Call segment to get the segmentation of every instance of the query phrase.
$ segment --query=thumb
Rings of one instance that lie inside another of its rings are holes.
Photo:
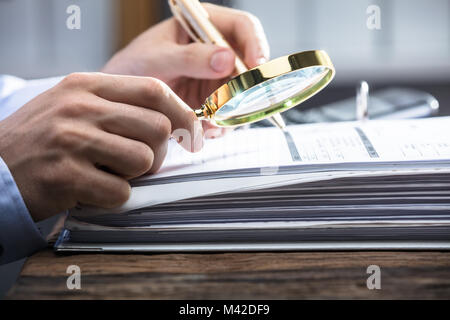
[[[221,79],[229,76],[234,72],[235,66],[235,61],[236,57],[234,53],[231,49],[220,47],[213,45],[198,43],[194,43],[178,47],[177,57],[173,60],[174,62],[173,66],[179,75],[186,76],[198,79]]]

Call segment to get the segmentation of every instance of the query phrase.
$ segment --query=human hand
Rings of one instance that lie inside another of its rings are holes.
[[[190,108],[166,85],[157,79],[85,73],[87,74],[73,74],[67,77],[58,85],[29,102],[18,111],[0,123],[0,155],[8,166],[18,186],[26,205],[35,221],[41,220],[80,204],[109,208],[116,207],[127,201],[130,194],[130,186],[127,180],[149,173],[156,172],[161,166],[167,151],[167,143],[173,132],[183,133],[181,144],[190,151],[197,151],[202,147],[203,131],[199,122]]]
[[[104,68],[102,72],[117,74],[123,74],[155,77],[165,82],[190,106],[195,109],[199,108],[208,96],[223,84],[233,75],[235,67],[235,54],[232,50],[211,45],[196,43],[192,43],[188,35],[173,17],[159,24],[145,32],[137,38],[128,46],[113,57]],[[237,54],[242,57],[249,68],[256,67],[269,59],[269,46],[263,29],[258,19],[251,14],[241,11],[209,4],[203,4],[209,13],[213,23],[225,37]],[[211,126],[207,126],[207,137],[219,136],[224,132],[222,129],[210,130]]]

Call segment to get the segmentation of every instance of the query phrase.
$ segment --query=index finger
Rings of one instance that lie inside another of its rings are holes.
[[[203,4],[210,15],[210,18],[213,23],[225,37],[229,41],[236,43],[239,49],[244,55],[244,61],[249,68],[253,68],[267,61],[270,57],[270,49],[266,35],[259,19],[250,13],[243,11],[210,4]]]
[[[177,135],[177,139],[184,148],[192,152],[197,152],[202,148],[203,134],[202,125],[190,107],[185,103],[171,90],[169,86],[157,79],[151,78],[127,76],[121,76],[101,74],[95,74],[94,77],[98,77],[97,81],[93,81],[92,86],[92,92],[102,98],[114,102],[121,103],[150,109],[161,113],[171,120],[172,129]]]

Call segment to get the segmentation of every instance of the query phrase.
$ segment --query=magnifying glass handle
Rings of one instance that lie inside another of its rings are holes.
[[[209,14],[198,0],[169,0],[169,5],[174,16],[189,35],[194,41],[215,45],[232,49],[229,43],[225,39],[218,29],[212,23],[209,18]],[[236,53],[236,59],[235,66],[237,75],[247,72],[249,70],[240,57]],[[271,123],[283,130],[287,127],[281,115],[277,114],[270,118]]]
[[[277,114],[268,119],[273,125],[277,127],[283,131],[285,131],[287,127],[287,126],[281,114]]]

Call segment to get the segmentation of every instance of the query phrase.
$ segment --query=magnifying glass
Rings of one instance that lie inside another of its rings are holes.
[[[239,74],[215,91],[195,113],[200,120],[208,119],[220,127],[232,127],[245,125],[267,119],[282,129],[285,127],[284,122],[279,114],[299,105],[324,89],[333,79],[335,75],[335,69],[331,60],[327,53],[322,50],[316,50],[297,53],[276,59],[250,70],[245,65],[240,58],[236,58],[236,70]],[[200,42],[231,48],[224,38],[211,22],[207,12],[198,0],[168,0],[174,15],[193,40]]]

